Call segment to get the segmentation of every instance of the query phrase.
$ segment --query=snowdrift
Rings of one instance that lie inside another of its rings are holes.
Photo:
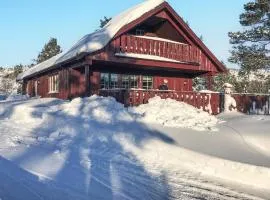
[[[133,108],[126,108],[121,104],[117,103],[115,99],[96,96],[86,98],[78,98],[69,102],[56,99],[37,99],[22,101],[0,103],[0,156],[18,163],[20,167],[46,181],[55,181],[63,187],[67,186],[72,194],[98,195],[106,196],[99,187],[112,187],[115,199],[141,199],[148,194],[153,199],[164,199],[167,188],[181,189],[174,186],[174,181],[183,178],[186,173],[186,182],[192,177],[197,181],[196,177],[205,175],[264,189],[269,189],[270,181],[270,168],[262,167],[227,160],[189,150],[177,145],[173,137],[151,129],[150,123],[173,127],[182,127],[186,129],[179,129],[179,134],[183,131],[214,130],[218,120],[206,113],[183,103],[168,99],[164,100],[157,97],[150,100],[148,104]],[[89,192],[92,187],[92,192],[97,189],[102,191],[98,194]],[[164,188],[160,188],[164,184],[165,178],[168,183]],[[99,186],[90,186],[94,182]],[[24,162],[17,162],[22,158]],[[143,191],[141,187],[148,187]],[[98,199],[102,196],[94,196]],[[121,172],[116,170],[121,168]],[[105,193],[107,189],[103,188]]]
[[[137,107],[131,108],[130,107],[130,111],[139,116],[138,120],[142,122],[158,124],[170,127],[174,127],[189,128],[196,130],[216,130],[216,126],[218,121],[216,117],[212,116],[206,112],[200,110],[192,106],[185,103],[170,99],[162,99],[159,97],[155,97],[150,99],[148,104],[141,105]]]

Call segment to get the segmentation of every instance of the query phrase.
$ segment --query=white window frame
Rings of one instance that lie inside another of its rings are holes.
[[[153,77],[151,76],[143,76],[142,79],[142,89],[148,90],[153,89],[153,85],[154,85],[153,81]],[[146,83],[146,87],[144,87],[144,83]]]
[[[138,89],[139,87],[139,80],[138,82],[139,77],[136,75],[122,75],[122,88],[127,89]]]
[[[102,90],[119,89],[118,83],[119,77],[119,75],[118,74],[110,73],[101,73],[100,78],[100,87]]]
[[[49,93],[59,93],[59,74],[57,73],[50,75],[48,79],[49,83],[48,86],[49,84]]]
[[[112,89],[118,89],[119,88],[118,83],[118,79],[119,75],[117,74],[112,74],[114,73],[110,74],[109,88]]]

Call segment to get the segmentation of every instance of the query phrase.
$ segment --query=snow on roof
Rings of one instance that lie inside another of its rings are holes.
[[[105,27],[97,31],[90,34],[86,35],[81,39],[70,49],[62,54],[40,64],[35,66],[34,69],[30,69],[24,73],[18,76],[17,80],[21,80],[26,77],[50,67],[56,64],[58,64],[73,58],[80,54],[85,53],[91,53],[99,50],[105,47],[121,28],[135,20],[139,18],[144,14],[154,9],[166,0],[147,0],[142,3],[135,6],[123,12],[112,19],[108,23]]]
[[[62,53],[59,54],[45,61],[34,66],[30,68],[24,72],[19,74],[17,77],[17,81],[23,80],[25,78],[31,75],[42,71],[55,65],[57,60],[58,59],[64,54]]]

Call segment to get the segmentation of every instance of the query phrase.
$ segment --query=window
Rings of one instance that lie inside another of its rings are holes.
[[[134,75],[133,75],[131,76],[130,77],[130,88],[137,89],[138,87],[138,77]]]
[[[49,93],[58,93],[59,91],[59,76],[58,74],[54,74],[50,76],[49,77]]]
[[[116,74],[110,74],[110,89],[114,89],[119,88],[118,85],[118,75]]]
[[[148,89],[153,89],[153,77],[149,76],[143,76],[143,89],[150,90]]]
[[[137,89],[138,87],[138,76],[134,75],[123,75],[122,78],[122,88],[129,89]]]
[[[100,83],[101,89],[114,89],[118,88],[118,74],[117,74],[101,73],[101,78]]]
[[[136,35],[141,36],[145,35],[145,31],[141,29],[136,29]]]
[[[101,73],[101,80],[100,81],[101,89],[109,89],[109,74],[105,73]]]
[[[123,75],[122,78],[122,88],[127,89],[129,89],[130,88],[129,83],[129,76],[127,75]]]

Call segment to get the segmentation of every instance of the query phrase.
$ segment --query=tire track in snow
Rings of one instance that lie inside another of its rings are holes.
[[[222,126],[232,129],[234,133],[236,133],[239,137],[240,135],[240,137],[244,144],[246,144],[248,148],[252,151],[254,151],[259,154],[264,156],[265,157],[269,160],[270,160],[268,156],[269,155],[266,155],[262,152],[257,150],[257,148],[256,148],[247,141],[240,131],[233,127],[228,124],[226,125],[223,124]]]

